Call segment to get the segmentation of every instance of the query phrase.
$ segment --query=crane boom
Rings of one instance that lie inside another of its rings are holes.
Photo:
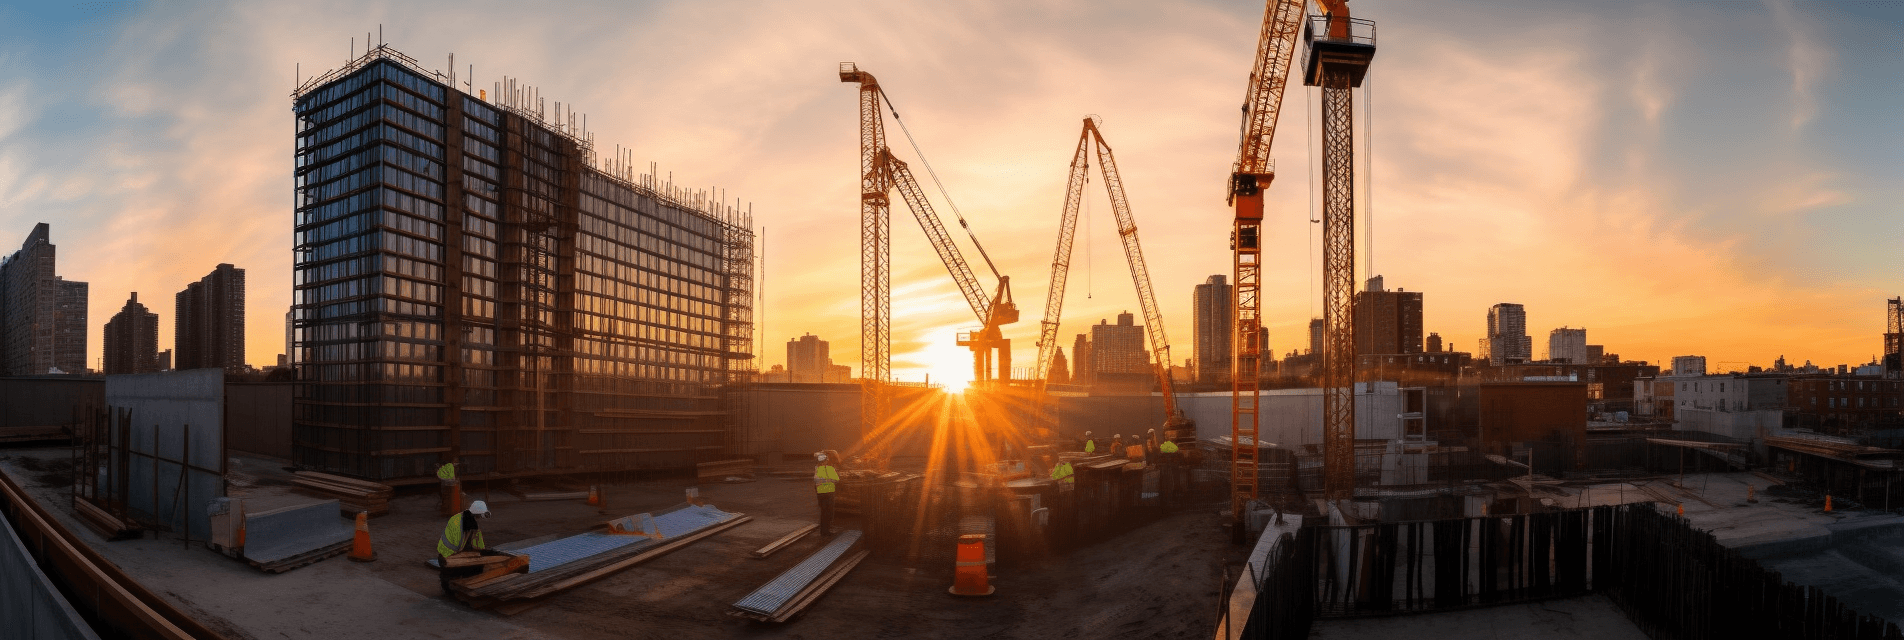
[[[1115,162],[1111,148],[1091,120],[1085,120],[1086,131],[1095,139],[1100,167],[1118,226],[1118,230],[1138,297],[1145,316],[1147,332],[1153,355],[1161,393],[1165,402],[1167,425],[1182,418],[1170,374],[1170,348],[1160,310],[1155,299],[1151,282],[1138,239],[1138,231]]]
[[[1299,0],[1268,0],[1258,48],[1246,93],[1241,139],[1233,174],[1274,176],[1270,152],[1303,12],[1303,2]]]
[[[1057,249],[1053,257],[1051,282],[1040,335],[1038,363],[1040,372],[1048,372],[1055,353],[1062,306],[1078,216],[1093,151],[1097,157],[1118,226],[1118,230],[1138,297],[1145,315],[1147,338],[1155,358],[1152,371],[1157,375],[1166,410],[1165,430],[1180,429],[1193,424],[1183,417],[1169,372],[1169,344],[1143,256],[1133,215],[1116,166],[1112,149],[1104,139],[1094,118],[1086,116],[1070,168],[1064,209],[1061,217]]]
[[[1070,167],[1065,201],[1060,223],[1056,249],[1053,256],[1050,283],[1037,346],[1038,354],[1034,371],[1035,376],[1048,377],[1057,349],[1059,327],[1078,217],[1089,167],[1090,121],[1087,117],[1087,128],[1081,131],[1077,147]]]
[[[907,164],[893,156],[889,150],[883,150],[876,162],[877,170],[886,174],[885,183],[897,189],[925,233],[980,323],[987,323],[991,320],[993,301],[989,298],[966,260],[932,207]]]

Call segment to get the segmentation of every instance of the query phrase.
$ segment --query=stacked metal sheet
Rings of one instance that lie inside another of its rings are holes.
[[[278,573],[309,564],[347,551],[355,533],[351,522],[339,517],[338,501],[333,500],[313,504],[248,514],[245,520],[246,543],[243,549],[243,558],[254,566],[271,573]]]
[[[829,543],[793,567],[733,604],[738,615],[764,621],[782,622],[790,618],[814,600],[866,556],[866,551],[860,550],[849,556],[849,552],[855,551],[861,537],[861,531],[844,531]]]
[[[654,521],[661,535],[659,539],[638,535],[618,535],[590,532],[511,549],[509,553],[529,556],[530,571],[476,584],[452,587],[457,597],[477,608],[495,608],[506,613],[528,606],[541,598],[606,576],[662,555],[750,520],[745,514],[726,512],[711,506],[680,505],[654,514]]]
[[[661,540],[640,536],[589,532],[555,540],[524,548],[512,550],[513,554],[530,556],[529,574],[535,573],[601,554],[622,549],[634,550],[658,544],[670,538],[733,519],[737,514],[726,512],[712,506],[702,505],[688,507],[654,516],[654,521],[661,536]]]

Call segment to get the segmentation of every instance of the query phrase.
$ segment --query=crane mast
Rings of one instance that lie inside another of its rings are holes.
[[[1274,179],[1274,166],[1269,154],[1303,16],[1303,0],[1267,0],[1258,46],[1243,106],[1241,140],[1229,182],[1228,201],[1235,209],[1230,241],[1233,255],[1232,361],[1232,512],[1241,519],[1245,503],[1258,497],[1259,380],[1262,326],[1260,312],[1261,224],[1263,216],[1263,193]]]
[[[1311,18],[1307,27],[1309,56],[1305,67],[1304,84],[1321,87],[1322,155],[1323,281],[1324,286],[1323,423],[1324,493],[1328,499],[1350,499],[1354,492],[1354,413],[1353,383],[1355,356],[1353,307],[1354,287],[1354,180],[1353,89],[1361,85],[1375,51],[1373,22],[1351,18],[1345,0],[1320,0],[1321,14]]]
[[[1169,373],[1170,348],[1159,307],[1156,303],[1134,220],[1110,146],[1103,138],[1095,118],[1086,116],[1070,169],[1064,209],[1061,219],[1057,248],[1053,258],[1051,282],[1039,339],[1038,372],[1048,372],[1055,353],[1062,306],[1077,218],[1089,169],[1090,156],[1095,152],[1118,226],[1119,235],[1140,303],[1145,315],[1147,338],[1155,358],[1152,364],[1165,404],[1165,432],[1180,431],[1195,425],[1182,414]],[[1176,437],[1194,439],[1194,432]]]

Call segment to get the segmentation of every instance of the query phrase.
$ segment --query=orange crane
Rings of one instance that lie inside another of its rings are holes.
[[[1321,187],[1322,197],[1324,321],[1323,388],[1323,492],[1328,499],[1349,499],[1354,493],[1354,438],[1355,412],[1353,392],[1355,353],[1353,302],[1356,279],[1354,273],[1354,184],[1353,89],[1361,86],[1375,51],[1373,22],[1352,18],[1345,0],[1319,0],[1320,14],[1311,18],[1306,30],[1309,54],[1305,67],[1304,84],[1321,87]]]
[[[861,154],[862,374],[871,392],[862,398],[862,423],[871,430],[889,415],[889,402],[879,387],[890,380],[890,191],[897,189],[915,217],[982,326],[958,336],[958,345],[970,347],[974,355],[974,383],[1010,379],[1010,341],[1002,336],[1001,326],[1018,321],[1019,313],[1010,294],[1009,278],[999,273],[961,215],[959,220],[999,284],[989,297],[927,199],[907,164],[896,158],[886,144],[882,109],[883,91],[873,75],[857,68],[853,62],[842,62],[838,70],[841,82],[858,84]]]
[[[1233,254],[1232,375],[1232,514],[1242,519],[1244,503],[1258,498],[1258,476],[1259,374],[1262,353],[1260,303],[1260,232],[1263,215],[1263,194],[1275,177],[1274,164],[1269,154],[1302,20],[1304,0],[1267,0],[1260,38],[1242,109],[1242,129],[1238,154],[1229,180],[1228,201],[1235,209],[1230,241]]]
[[[1103,140],[1096,117],[1086,117],[1070,169],[1065,202],[1052,266],[1051,283],[1040,331],[1037,371],[1041,374],[1048,373],[1055,355],[1063,301],[1078,214],[1088,178],[1091,153],[1095,151],[1112,206],[1126,258],[1145,317],[1147,335],[1154,358],[1152,365],[1165,405],[1164,436],[1185,443],[1195,443],[1194,423],[1182,413],[1169,372],[1169,344],[1138,239],[1137,230],[1110,145]]]

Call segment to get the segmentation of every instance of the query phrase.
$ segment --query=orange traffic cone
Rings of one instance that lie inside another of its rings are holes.
[[[602,506],[603,503],[597,486],[591,485],[587,499],[585,504],[596,506]]]
[[[441,482],[440,490],[440,511],[443,516],[455,515],[463,509],[459,480],[448,480]]]
[[[1824,511],[1828,513],[1832,511],[1832,501],[1831,497],[1828,493],[1825,498]]]
[[[348,556],[350,560],[361,562],[368,562],[376,560],[369,536],[367,524],[367,512],[360,511],[356,518],[354,538],[351,551]]]
[[[1683,503],[1677,504],[1677,517],[1683,518],[1685,514],[1684,511]]]
[[[984,542],[985,536],[981,534],[966,534],[959,537],[956,556],[954,585],[949,589],[950,594],[964,596],[981,596],[990,595],[995,592],[995,587],[989,586],[987,580]]]

